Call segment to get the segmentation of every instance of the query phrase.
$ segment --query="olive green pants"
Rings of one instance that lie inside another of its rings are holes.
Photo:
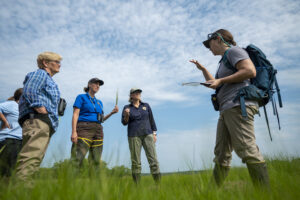
[[[89,150],[89,162],[97,167],[101,164],[100,163],[103,147],[103,128],[101,124],[93,122],[78,122],[77,126],[78,140],[77,144],[76,145],[72,144],[72,150],[71,150],[73,158],[76,157],[75,161],[76,160],[80,168],[82,166],[84,158]]]
[[[244,119],[241,114],[241,110],[240,106],[239,106],[220,112],[217,129],[216,142],[215,149],[214,151],[215,155],[214,162],[225,167],[230,166],[231,161],[232,157],[232,151],[234,150],[244,163],[252,164],[255,163],[261,163],[265,162],[260,152],[256,142],[254,131],[254,115],[258,113],[258,110],[256,106],[246,106],[247,116],[248,114],[248,120]]]
[[[146,155],[150,168],[151,174],[158,174],[160,173],[159,164],[157,158],[155,147],[155,143],[153,138],[153,134],[148,134],[148,135],[132,137],[128,137],[129,147],[131,155],[132,171],[133,174],[140,174],[141,172],[141,148],[143,147],[145,151]]]
[[[39,119],[28,119],[23,123],[22,132],[23,139],[22,144],[22,148],[19,154],[17,161],[16,173],[16,177],[20,180],[26,181],[29,177],[30,179],[34,173],[38,171],[41,163],[43,159],[49,143],[52,134],[51,129],[48,124],[43,121]]]

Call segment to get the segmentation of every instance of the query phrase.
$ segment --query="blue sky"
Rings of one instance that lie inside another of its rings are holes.
[[[299,96],[300,80],[299,74],[300,34],[300,2],[287,0],[249,0],[239,1],[233,0],[215,1],[211,0],[193,1],[158,1],[154,0],[144,1],[79,1],[32,1],[1,0],[0,5],[0,99],[4,100],[13,94],[14,90],[21,86],[26,74],[37,69],[36,58],[39,53],[45,51],[55,51],[63,56],[61,71],[54,78],[68,104],[65,116],[60,119],[59,129],[52,138],[42,166],[50,166],[55,162],[69,157],[71,144],[70,140],[71,128],[72,106],[77,95],[83,92],[83,88],[91,77],[97,77],[103,79],[105,83],[96,96],[103,101],[106,114],[113,108],[117,89],[119,90],[119,106],[121,111],[128,99],[128,93],[131,87],[139,87],[143,89],[142,98],[151,105],[158,128],[157,152],[162,172],[204,169],[212,165],[216,126],[218,115],[210,103],[211,90],[203,87],[182,87],[180,83],[191,81],[204,81],[203,75],[188,60],[197,59],[213,73],[216,71],[219,57],[214,57],[202,44],[208,33],[223,28],[230,30],[239,46],[243,47],[250,43],[260,47],[278,70],[278,77],[283,99],[284,107],[279,110],[283,130],[278,130],[276,119],[272,114],[272,109],[268,107],[274,141],[270,142],[264,117],[256,117],[255,127],[258,144],[263,154],[268,156],[285,155],[298,156],[300,151],[298,143],[300,139],[299,122],[300,113]],[[110,166],[123,165],[130,167],[130,162],[126,129],[120,122],[120,112],[104,123],[104,147],[103,158]],[[143,172],[149,172],[147,161],[143,155]],[[241,161],[235,155],[232,165],[241,165]]]

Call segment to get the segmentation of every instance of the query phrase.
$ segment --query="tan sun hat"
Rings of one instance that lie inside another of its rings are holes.
[[[137,88],[131,88],[130,93],[131,94],[136,92],[141,93],[143,91],[141,89]]]

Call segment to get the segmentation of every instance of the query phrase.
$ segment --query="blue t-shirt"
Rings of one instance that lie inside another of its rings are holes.
[[[101,101],[96,99],[95,97],[93,98],[87,93],[85,94],[81,94],[77,96],[75,101],[73,107],[79,108],[80,110],[78,121],[89,122],[96,122],[100,123],[97,119],[98,113],[103,114],[104,114],[103,109],[103,105]]]
[[[0,103],[0,111],[5,117],[9,123],[11,129],[7,128],[0,130],[0,141],[2,141],[8,138],[17,139],[22,140],[22,129],[19,124],[18,121],[19,113],[18,104],[14,101],[6,101],[2,103]],[[2,122],[1,125],[2,127]]]

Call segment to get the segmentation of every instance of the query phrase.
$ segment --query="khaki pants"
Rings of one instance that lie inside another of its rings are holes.
[[[140,174],[141,172],[141,149],[143,145],[143,147],[145,151],[148,162],[150,166],[151,175],[152,174],[160,174],[159,165],[157,158],[153,136],[153,134],[148,134],[148,135],[132,137],[128,137],[129,146],[131,155],[132,169],[132,173],[135,174]]]
[[[103,147],[103,128],[101,124],[93,122],[78,122],[77,127],[78,141],[76,145],[72,144],[72,150],[71,150],[73,154],[76,158],[76,160],[80,168],[82,166],[84,158],[85,158],[87,152],[89,151],[89,158],[88,160],[97,167],[101,164],[100,163]]]
[[[254,131],[254,115],[258,113],[258,109],[254,106],[246,106],[247,116],[248,114],[248,120],[244,119],[241,114],[241,110],[240,106],[238,106],[221,112],[219,117],[217,129],[216,142],[215,149],[214,151],[215,155],[214,162],[223,166],[229,166],[232,158],[232,151],[234,150],[244,163],[252,164],[253,163],[261,163],[265,162],[262,156],[256,143]]]
[[[17,162],[16,175],[18,179],[24,181],[31,177],[34,173],[38,171],[41,163],[43,159],[49,143],[52,134],[51,129],[48,124],[39,119],[28,119],[23,123],[22,132],[23,137],[22,148],[19,154]]]

